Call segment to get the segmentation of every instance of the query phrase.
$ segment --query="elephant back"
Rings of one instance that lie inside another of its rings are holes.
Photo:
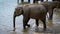
[[[23,9],[24,13],[23,12],[24,16],[29,16],[29,17],[37,19],[42,18],[43,15],[46,15],[47,11],[45,7],[42,5],[41,5],[37,4],[39,5],[29,5],[24,7]]]

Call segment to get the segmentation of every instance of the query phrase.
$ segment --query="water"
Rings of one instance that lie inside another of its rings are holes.
[[[52,34],[55,34],[55,33],[60,33],[60,13],[59,12],[54,12],[53,20],[51,21],[49,20],[49,21],[47,21],[47,30],[46,31],[43,31],[43,25],[41,21],[39,21],[39,23],[40,24],[38,28],[35,27],[35,20],[34,19],[30,19],[29,24],[32,26],[30,28],[27,28],[27,30],[23,30],[23,21],[22,20],[23,20],[23,16],[22,15],[16,18],[16,31],[13,31],[13,13],[14,13],[14,10],[17,4],[17,0],[0,0],[0,34],[40,34],[41,33],[44,34],[44,33],[52,33]],[[60,10],[60,9],[59,10]],[[58,13],[59,13],[59,14]],[[40,22],[41,22],[41,23]]]

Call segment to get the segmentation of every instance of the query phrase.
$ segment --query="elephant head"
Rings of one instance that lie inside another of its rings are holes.
[[[18,16],[22,14],[23,12],[22,8],[23,10],[23,6],[18,6],[16,8],[15,7],[14,16]]]
[[[23,9],[23,5],[20,5],[16,7],[14,12],[13,19],[13,26],[15,31],[15,20],[16,16],[18,16],[22,14],[23,14],[23,10],[21,9]]]
[[[15,9],[13,16],[13,25],[15,31],[15,18],[18,16],[23,14],[23,7],[29,6],[27,5],[29,4],[25,5],[18,5]]]

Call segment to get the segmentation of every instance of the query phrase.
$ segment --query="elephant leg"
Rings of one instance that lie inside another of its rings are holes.
[[[36,19],[36,26],[39,26],[38,19]]]
[[[52,21],[53,15],[53,10],[52,10],[50,11],[49,12],[49,19],[51,19]]]
[[[53,17],[53,13],[49,14],[49,19],[52,19]]]
[[[23,28],[26,29],[26,26],[30,27],[29,23],[28,25],[29,18],[25,17],[23,17]]]
[[[46,30],[46,21],[45,23],[46,19],[47,18],[43,17],[45,18],[40,20],[43,22],[44,30]]]

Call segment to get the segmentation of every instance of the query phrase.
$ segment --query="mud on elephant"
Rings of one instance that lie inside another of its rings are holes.
[[[29,26],[28,22],[30,18],[35,19],[36,19],[36,26],[39,26],[38,21],[39,20],[41,20],[43,22],[44,30],[46,29],[46,21],[45,23],[46,19],[46,16],[47,12],[46,8],[42,5],[28,5],[24,6],[20,6],[15,8],[13,19],[13,26],[15,30],[15,18],[20,15],[23,15],[23,27],[25,30],[26,26],[30,27],[30,24]]]

